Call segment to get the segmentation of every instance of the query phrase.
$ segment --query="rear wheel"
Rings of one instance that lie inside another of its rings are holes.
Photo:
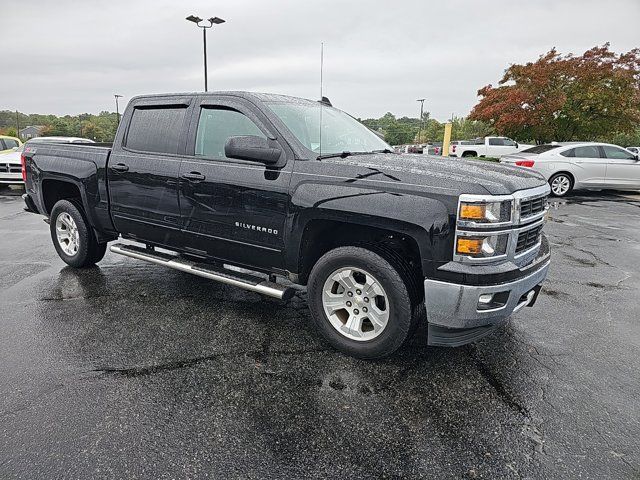
[[[561,197],[565,196],[572,190],[573,186],[573,180],[569,174],[563,173],[559,173],[552,176],[549,180],[552,195],[556,197]]]
[[[59,200],[52,209],[50,219],[50,230],[53,243],[59,256],[64,262],[73,267],[80,268],[90,266],[102,259],[106,251],[106,244],[98,244],[92,229],[81,210],[74,201],[66,200]]]
[[[472,152],[468,151],[462,154],[462,157],[477,157],[477,153],[476,152]]]
[[[402,276],[391,263],[381,256],[369,250],[359,247],[339,247],[322,256],[312,269],[308,285],[309,303],[313,319],[324,338],[337,349],[352,356],[371,359],[385,357],[396,351],[410,336],[417,318],[412,313],[412,301],[406,284]]]

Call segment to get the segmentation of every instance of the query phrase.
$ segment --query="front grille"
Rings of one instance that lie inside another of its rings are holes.
[[[535,215],[544,211],[546,207],[547,201],[547,196],[543,196],[538,198],[528,199],[523,199],[520,203],[520,218],[523,219]]]
[[[536,245],[539,241],[541,231],[544,226],[540,225],[525,231],[519,233],[518,238],[517,244],[515,252],[517,254],[527,250]]]
[[[21,166],[19,165],[14,164],[0,163],[0,173],[21,173]]]

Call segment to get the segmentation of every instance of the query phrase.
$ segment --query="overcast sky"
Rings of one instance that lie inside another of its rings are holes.
[[[0,108],[33,113],[73,114],[115,109],[113,93],[124,94],[124,101],[136,94],[203,90],[202,42],[200,30],[184,19],[192,13],[202,17],[219,16],[228,22],[209,31],[209,89],[264,91],[313,98],[319,97],[319,64],[320,42],[325,42],[324,92],[335,105],[359,117],[377,117],[389,111],[397,115],[418,116],[417,98],[426,97],[425,108],[437,119],[466,115],[477,100],[476,90],[489,83],[497,83],[507,65],[533,60],[556,45],[559,51],[578,53],[608,41],[617,53],[640,46],[640,0],[420,0],[402,1],[293,0],[173,1],[145,0],[76,1],[68,0],[3,0],[0,40],[4,54],[0,83]]]

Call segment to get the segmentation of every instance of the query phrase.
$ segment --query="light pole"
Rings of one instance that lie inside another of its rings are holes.
[[[123,96],[118,94],[114,94],[116,106],[117,120],[118,125],[120,122],[119,106],[118,99],[123,97]]]
[[[208,19],[209,25],[200,25],[203,19],[194,15],[191,15],[185,18],[187,20],[194,23],[203,30],[203,36],[204,68],[205,92],[209,91],[208,90],[208,83],[207,60],[207,56],[206,33],[207,29],[211,28],[215,24],[222,24],[226,21],[218,17],[212,17]]]
[[[423,125],[423,109],[424,101],[427,99],[423,98],[422,99],[418,99],[415,101],[420,102],[420,120],[418,138],[418,143],[421,143],[420,140],[421,133]]]

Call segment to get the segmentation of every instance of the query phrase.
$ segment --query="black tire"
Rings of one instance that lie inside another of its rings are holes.
[[[559,198],[564,197],[570,193],[573,189],[574,185],[574,181],[573,177],[569,174],[560,172],[550,177],[549,182],[551,189],[551,195]],[[569,185],[567,190],[563,192],[554,191],[553,183],[557,180],[562,179],[562,178],[567,180]]]
[[[463,158],[473,157],[477,157],[477,153],[476,152],[472,152],[466,151],[468,152],[464,152],[462,155]]]
[[[56,203],[52,209],[50,217],[50,231],[52,240],[58,254],[63,261],[69,265],[76,268],[85,268],[93,265],[103,257],[106,250],[106,244],[99,244],[96,239],[92,229],[87,221],[81,208],[78,203],[72,200],[61,200]],[[64,214],[68,214],[74,222],[77,229],[77,251],[73,254],[69,254],[65,252],[58,238],[56,231],[56,225],[59,217]]]
[[[351,246],[335,248],[322,256],[315,264],[309,277],[308,288],[308,301],[313,319],[321,334],[333,347],[342,352],[355,357],[365,359],[383,358],[392,354],[404,344],[415,330],[415,324],[420,318],[414,314],[411,296],[402,275],[387,259],[365,248]],[[325,312],[322,299],[325,282],[335,271],[348,267],[365,270],[378,280],[388,297],[389,318],[385,327],[376,337],[370,340],[355,340],[341,334],[332,324]]]

